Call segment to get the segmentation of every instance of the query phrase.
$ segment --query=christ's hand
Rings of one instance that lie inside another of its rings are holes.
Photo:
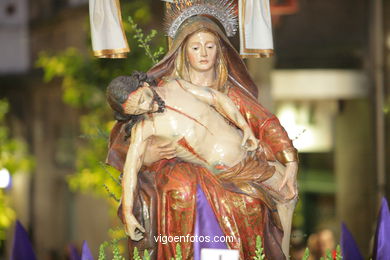
[[[164,159],[171,159],[175,157],[176,157],[176,149],[173,144],[171,140],[171,142],[159,142],[155,140],[155,138],[151,137],[153,138],[149,138],[146,151],[145,150],[145,155],[143,164],[147,166],[149,166],[155,162]]]
[[[142,239],[143,238],[143,234],[141,234],[145,232],[145,230],[139,223],[136,219],[133,214],[128,215],[130,216],[126,216],[125,231],[128,236],[134,241],[138,241]]]
[[[286,186],[287,186],[289,195],[284,198],[288,200],[294,199],[298,194],[297,187],[297,177],[298,163],[296,162],[288,162],[290,163],[286,163],[286,168],[284,177],[281,184],[279,188],[279,192],[280,191]]]
[[[259,141],[257,140],[249,126],[243,129],[243,136],[242,145],[245,149],[249,151],[253,151],[257,149]]]

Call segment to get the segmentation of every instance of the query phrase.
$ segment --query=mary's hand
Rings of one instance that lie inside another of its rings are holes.
[[[131,214],[126,217],[125,231],[126,233],[132,240],[137,241],[141,240],[143,238],[143,234],[141,234],[145,232],[145,230],[139,223],[134,216],[134,215]]]
[[[160,160],[163,159],[171,159],[175,157],[176,157],[176,150],[172,143],[173,142],[166,142],[164,143],[158,142],[152,137],[149,141],[147,148],[145,152],[144,163],[144,165],[149,166],[155,162]]]
[[[257,149],[258,148],[258,144],[259,142],[254,135],[250,127],[246,127],[243,131],[243,135],[242,146],[249,151],[253,151]]]
[[[290,163],[286,163],[286,166],[285,175],[279,188],[280,192],[286,185],[289,191],[289,195],[284,199],[290,200],[294,198],[298,195],[297,186],[297,179],[298,163],[296,162],[288,162]]]

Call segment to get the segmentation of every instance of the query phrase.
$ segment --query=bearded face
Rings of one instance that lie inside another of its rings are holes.
[[[122,105],[124,113],[130,115],[139,115],[147,113],[160,112],[164,111],[165,104],[161,97],[157,94],[155,90],[150,87],[148,83],[145,82],[142,87],[139,88],[135,91],[129,94],[128,98]]]
[[[123,104],[122,106],[125,114],[134,115],[138,115],[146,113],[153,112],[157,111],[158,107],[158,106],[155,102],[154,98],[154,94],[152,90],[148,84],[144,83],[142,87],[139,88],[135,91],[129,94],[128,98],[127,99]]]

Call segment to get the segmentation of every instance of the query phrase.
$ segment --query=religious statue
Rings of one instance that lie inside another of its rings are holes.
[[[242,178],[245,171],[237,166],[247,167],[252,164],[250,178],[259,185],[268,184],[267,180],[275,173],[275,169],[266,161],[263,152],[259,151],[259,158],[254,154],[247,153],[258,148],[258,142],[249,126],[235,105],[227,96],[220,92],[207,87],[199,87],[182,80],[174,80],[166,83],[164,88],[151,88],[146,82],[147,76],[138,73],[130,77],[119,77],[111,82],[107,90],[109,103],[114,110],[123,116],[130,115],[129,122],[128,135],[131,139],[124,170],[123,183],[123,213],[125,217],[126,231],[133,240],[140,240],[142,237],[141,233],[135,234],[135,229],[144,230],[132,213],[134,199],[133,195],[137,182],[137,175],[142,165],[147,144],[150,137],[161,139],[161,142],[169,141],[173,145],[178,159],[203,166],[221,179],[223,174],[225,179],[228,172],[233,172]],[[278,193],[275,186],[273,192]],[[288,198],[288,193],[283,195]],[[223,116],[229,121],[224,120]],[[285,199],[282,195],[281,200]]]
[[[256,237],[261,236],[267,259],[287,259],[292,215],[297,196],[296,178],[297,168],[297,152],[277,118],[256,101],[257,89],[240,56],[226,37],[235,34],[236,22],[234,9],[230,0],[189,1],[177,1],[168,8],[168,34],[172,39],[170,49],[163,59],[145,74],[137,73],[129,77],[120,77],[112,81],[107,91],[108,102],[116,112],[118,120],[111,133],[107,162],[123,173],[122,183],[123,187],[122,203],[119,213],[125,225],[131,248],[135,246],[140,250],[148,249],[154,259],[170,259],[175,255],[177,242],[165,243],[161,237],[201,237],[230,236],[234,239],[224,242],[208,241],[180,240],[183,259],[200,259],[200,248],[222,248],[239,250],[240,259],[252,259],[255,254]]]

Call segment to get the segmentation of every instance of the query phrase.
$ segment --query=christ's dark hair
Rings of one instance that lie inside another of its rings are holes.
[[[120,76],[111,81],[107,88],[107,92],[106,93],[108,102],[112,109],[116,112],[120,114],[120,117],[125,116],[123,117],[127,117],[130,115],[125,115],[124,111],[122,106],[125,102],[130,94],[135,91],[142,86],[146,81],[150,85],[155,86],[156,84],[154,78],[148,77],[146,73],[140,72],[133,72],[131,76]],[[121,119],[115,119],[122,121]]]
[[[132,127],[138,122],[144,118],[143,115],[131,115],[125,114],[122,106],[126,101],[131,93],[142,87],[145,82],[154,87],[156,84],[155,80],[143,72],[133,72],[131,76],[120,76],[111,81],[107,88],[106,94],[107,100],[110,106],[114,111],[114,118],[119,121],[128,122],[125,127],[126,139],[130,136]]]

